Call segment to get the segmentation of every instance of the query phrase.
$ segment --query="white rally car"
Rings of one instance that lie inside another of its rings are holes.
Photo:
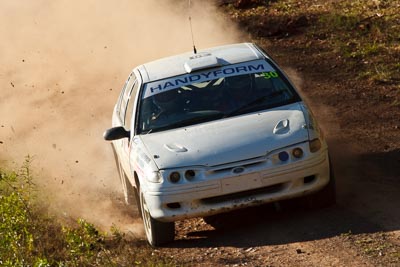
[[[175,233],[174,221],[195,217],[206,217],[236,209],[305,196],[318,204],[332,204],[335,200],[335,186],[330,164],[327,145],[313,116],[288,78],[265,52],[253,43],[243,43],[205,49],[196,53],[188,53],[162,59],[144,64],[135,68],[130,75],[115,106],[112,118],[112,127],[104,133],[104,139],[111,140],[127,204],[136,202],[143,220],[146,234],[149,244],[156,246],[172,241]]]

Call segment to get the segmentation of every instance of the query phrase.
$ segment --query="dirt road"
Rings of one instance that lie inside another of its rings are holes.
[[[341,63],[334,60],[319,58],[318,53],[319,48],[311,49],[304,53],[301,48],[301,37],[297,36],[293,38],[268,40],[264,39],[257,39],[275,58],[298,85],[306,96],[321,124],[327,138],[334,167],[337,184],[337,205],[319,210],[309,210],[294,202],[259,207],[229,214],[222,230],[216,230],[199,219],[177,223],[177,240],[165,248],[157,249],[154,253],[175,259],[190,266],[400,266],[400,143],[399,120],[400,110],[393,107],[389,101],[379,100],[378,94],[385,95],[390,85],[378,85],[354,79],[346,70],[335,69],[335,75],[330,75],[332,66]]]
[[[166,256],[173,255],[188,264],[202,266],[205,262],[210,266],[223,266],[227,265],[240,266],[400,266],[400,227],[399,160],[395,152],[387,153],[369,153],[364,151],[372,147],[357,147],[358,133],[354,132],[351,138],[341,136],[339,126],[341,122],[334,115],[336,109],[316,104],[313,109],[323,121],[331,150],[337,183],[337,205],[321,210],[308,210],[293,204],[281,206],[277,211],[277,206],[266,206],[231,214],[226,224],[227,230],[217,231],[198,220],[193,220],[188,223],[179,224],[178,231],[179,235],[178,240],[167,249],[162,249],[157,253],[162,253]],[[310,88],[321,88],[319,81],[308,80],[304,85]]]
[[[217,231],[198,220],[180,224],[178,228],[178,240],[167,249],[160,250],[165,256],[174,255],[190,265],[231,266],[400,266],[400,108],[392,103],[399,98],[398,84],[373,83],[355,78],[354,72],[347,67],[343,59],[336,57],[323,57],[326,47],[318,45],[318,41],[309,44],[310,40],[304,33],[282,38],[265,39],[256,37],[259,32],[255,30],[255,40],[273,55],[304,93],[322,125],[329,145],[337,182],[337,205],[321,210],[308,210],[296,205],[296,201],[276,206],[265,206],[231,214],[227,220],[225,230]],[[246,29],[251,32],[252,28],[247,26]]]
[[[399,98],[398,83],[374,83],[356,78],[356,69],[352,69],[342,58],[326,53],[327,47],[322,41],[312,40],[304,33],[286,34],[277,38],[259,38],[260,31],[251,27],[255,22],[240,21],[241,23],[266,50],[270,52],[302,90],[322,125],[328,141],[337,181],[337,205],[321,210],[309,210],[296,206],[296,201],[289,205],[267,206],[239,212],[230,215],[226,222],[227,230],[217,231],[206,225],[200,219],[178,225],[179,240],[166,249],[159,251],[167,255],[175,255],[190,265],[203,265],[205,261],[208,265],[259,266],[400,266],[400,108],[393,104]],[[283,32],[287,25],[274,25]],[[231,14],[234,19],[238,16]]]
[[[182,10],[152,1],[122,1],[118,4],[93,1],[82,3],[62,0],[21,3],[5,0],[0,5],[1,35],[8,38],[1,44],[0,89],[0,159],[2,164],[10,165],[13,161],[20,162],[27,153],[36,156],[33,164],[43,180],[39,183],[52,200],[54,210],[63,216],[82,217],[106,228],[114,223],[145,243],[140,218],[128,215],[125,208],[117,209],[122,198],[109,147],[101,139],[102,131],[109,127],[112,108],[124,80],[130,69],[137,64],[162,56],[191,49],[190,37],[182,37],[187,30],[187,17],[178,12]],[[167,247],[154,250],[153,254],[173,258],[184,265],[195,266],[400,266],[400,110],[389,100],[397,85],[373,84],[354,78],[348,69],[339,67],[346,63],[340,59],[324,57],[320,47],[312,45],[305,49],[306,36],[266,39],[260,38],[249,28],[238,30],[232,21],[226,21],[211,7],[204,12],[192,15],[199,47],[232,42],[254,40],[268,50],[296,82],[307,97],[325,132],[330,149],[337,182],[337,205],[321,210],[308,210],[291,202],[259,207],[229,214],[222,230],[216,230],[199,219],[177,222],[177,240]],[[159,30],[167,20],[172,31]]]

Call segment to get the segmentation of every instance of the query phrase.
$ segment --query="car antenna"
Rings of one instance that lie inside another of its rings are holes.
[[[197,54],[197,50],[195,46],[193,31],[192,25],[191,14],[191,0],[188,0],[189,8],[189,22],[190,26],[191,34],[192,41],[194,54]]]

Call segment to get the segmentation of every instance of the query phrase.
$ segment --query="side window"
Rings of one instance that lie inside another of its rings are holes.
[[[133,85],[136,81],[133,74],[131,74],[128,79],[124,87],[121,97],[120,105],[118,111],[119,109],[119,116],[122,123],[125,124],[125,115],[127,107],[131,94]]]
[[[132,74],[130,74],[130,75],[126,81],[121,91],[120,95],[118,99],[117,106],[117,112],[120,117],[122,115],[120,115],[122,110],[121,108],[123,100],[123,96],[124,96],[126,89],[127,91],[127,86],[131,78]]]
[[[135,97],[137,93],[139,85],[140,84],[136,81],[131,91],[130,97],[128,100],[128,104],[126,110],[124,122],[124,125],[126,129],[130,129],[131,128],[131,124],[133,113],[133,108],[135,100]]]

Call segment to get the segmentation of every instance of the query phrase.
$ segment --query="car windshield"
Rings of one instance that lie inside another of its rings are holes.
[[[144,86],[139,107],[139,114],[138,129],[139,133],[148,133],[172,129],[239,115],[268,109],[293,103],[300,100],[298,95],[279,70],[275,69],[267,61],[259,60],[234,65],[230,65],[215,69],[189,74],[149,83]]]

